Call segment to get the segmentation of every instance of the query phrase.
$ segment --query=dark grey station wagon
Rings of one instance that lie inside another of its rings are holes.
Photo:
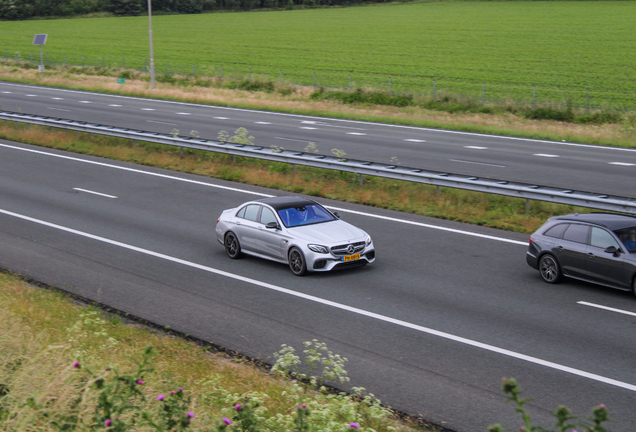
[[[551,218],[531,236],[526,258],[528,264],[539,271],[544,281],[550,283],[558,283],[564,276],[623,290],[631,290],[636,296],[636,217],[626,215],[606,213],[597,213],[581,214],[576,213]]]

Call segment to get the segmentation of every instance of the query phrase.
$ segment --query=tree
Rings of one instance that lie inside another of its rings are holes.
[[[33,8],[32,1],[26,0],[0,0],[0,19],[5,20],[19,20],[29,18],[33,15]]]
[[[144,9],[142,4],[142,0],[111,0],[111,12],[119,16],[136,16],[140,14]]]

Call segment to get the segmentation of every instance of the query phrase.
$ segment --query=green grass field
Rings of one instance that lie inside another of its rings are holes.
[[[390,77],[392,90],[431,94],[434,80],[436,95],[461,94],[481,100],[485,82],[486,100],[504,99],[532,101],[535,85],[537,102],[571,103],[585,107],[590,89],[590,107],[636,108],[635,52],[633,42],[636,1],[531,1],[477,2],[448,1],[328,9],[165,16],[153,16],[154,54],[157,73],[192,73],[193,64],[199,74],[232,76],[253,74],[277,81],[282,70],[283,81],[309,85],[314,84],[314,72],[318,86],[348,88],[350,75],[353,86],[388,89]],[[39,60],[39,49],[31,43],[36,32],[49,34],[44,50],[50,62],[143,69],[148,53],[148,17],[129,17],[9,22],[0,22],[0,58],[16,58],[16,50],[22,58]]]

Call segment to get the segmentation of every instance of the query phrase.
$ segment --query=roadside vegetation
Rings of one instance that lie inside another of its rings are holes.
[[[324,385],[328,382],[339,384],[347,381],[344,358],[330,352],[325,345],[317,341],[308,341],[303,348],[285,346],[271,357],[272,369],[225,351],[144,326],[113,314],[108,315],[93,306],[79,305],[57,292],[31,286],[11,275],[0,272],[0,431],[133,431],[251,431],[344,432],[358,429],[381,432],[433,431],[437,429],[417,419],[400,418],[363,389],[358,387],[351,396]]]
[[[530,234],[550,216],[576,211],[576,207],[536,201],[531,202],[529,213],[524,199],[445,188],[438,189],[433,186],[368,176],[364,176],[364,181],[361,186],[357,174],[288,164],[227,155],[162,145],[87,134],[20,124],[0,122],[0,138],[118,160],[271,188],[295,194],[303,194],[440,218]],[[223,137],[230,142],[244,142],[251,138],[245,128]],[[327,150],[308,145],[307,152]]]

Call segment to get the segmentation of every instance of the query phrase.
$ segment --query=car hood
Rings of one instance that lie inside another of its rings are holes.
[[[334,221],[310,225],[289,228],[289,233],[310,243],[315,243],[331,245],[332,244],[345,243],[364,240],[368,236],[366,232],[348,223],[341,220]]]

